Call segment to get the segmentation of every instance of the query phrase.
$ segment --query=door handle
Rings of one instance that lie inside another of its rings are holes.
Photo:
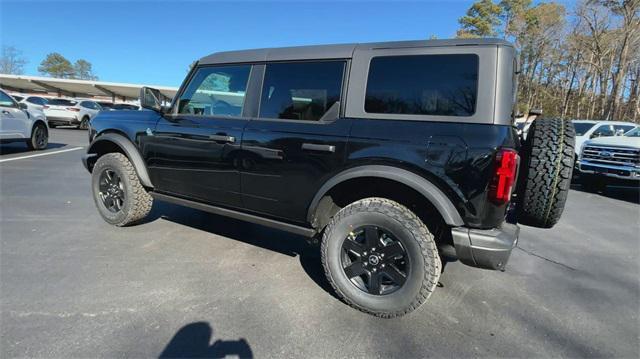
[[[219,142],[234,143],[235,141],[235,137],[231,136],[223,135],[211,135],[210,134],[209,139]]]
[[[303,143],[302,145],[302,149],[305,150],[316,151],[329,152],[334,153],[335,151],[335,146],[331,145],[326,145],[307,143]]]

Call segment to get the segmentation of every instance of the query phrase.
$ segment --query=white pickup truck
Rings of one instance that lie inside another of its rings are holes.
[[[640,128],[636,128],[621,136],[605,137],[597,138],[585,141],[580,152],[578,167],[581,175],[582,184],[587,190],[596,191],[604,190],[607,184],[616,184],[637,186],[640,185]]]

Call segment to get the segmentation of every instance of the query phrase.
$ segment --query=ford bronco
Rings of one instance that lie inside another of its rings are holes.
[[[222,52],[203,57],[192,68],[169,107],[159,92],[151,88],[141,88],[141,106],[149,110],[103,112],[90,122],[90,145],[82,161],[92,176],[92,189],[97,209],[106,222],[121,227],[141,221],[149,212],[154,200],[166,201],[319,239],[322,265],[337,295],[356,309],[384,318],[405,315],[426,301],[437,285],[444,261],[457,260],[474,267],[503,270],[518,238],[519,223],[548,228],[560,219],[568,191],[574,159],[574,129],[568,121],[539,119],[531,124],[526,140],[519,139],[514,124],[517,63],[515,49],[509,42],[493,39],[458,39],[313,46]]]

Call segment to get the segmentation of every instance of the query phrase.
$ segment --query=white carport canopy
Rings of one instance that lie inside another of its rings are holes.
[[[96,96],[105,97],[111,97],[114,102],[116,99],[123,100],[131,100],[138,99],[141,86],[148,86],[158,89],[164,95],[172,99],[177,92],[177,88],[162,86],[156,86],[137,84],[119,83],[70,79],[63,79],[43,77],[16,75],[0,74],[0,87],[6,90],[20,92],[37,93],[35,92],[48,93],[54,93],[59,96],[80,97],[92,97]]]

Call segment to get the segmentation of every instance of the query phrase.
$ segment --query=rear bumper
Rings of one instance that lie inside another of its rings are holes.
[[[46,118],[48,123],[61,124],[78,124],[79,122],[78,118],[74,116],[75,117],[71,117],[51,116],[47,116]]]
[[[463,263],[475,267],[497,270],[504,270],[510,256],[512,250],[517,243],[519,232],[519,226],[512,224],[504,223],[501,227],[487,230],[474,229],[463,227],[456,227],[452,228],[452,236],[457,258]]]

